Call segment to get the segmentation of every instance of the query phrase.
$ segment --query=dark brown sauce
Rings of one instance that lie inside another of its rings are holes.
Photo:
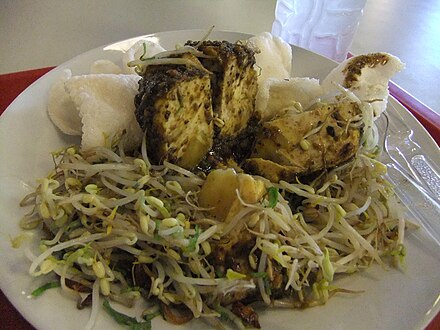
[[[388,62],[389,58],[387,54],[381,53],[373,53],[375,54],[363,55],[358,56],[349,62],[347,67],[343,70],[343,74],[346,76],[344,82],[344,88],[350,88],[357,82],[363,68],[369,66],[367,67],[373,68],[379,65],[384,65]]]

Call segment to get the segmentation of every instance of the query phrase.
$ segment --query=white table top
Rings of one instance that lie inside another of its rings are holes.
[[[84,0],[71,1],[63,0],[1,0],[0,5],[0,39],[1,51],[0,74],[30,69],[57,65],[87,50],[109,43],[131,37],[160,31],[201,28],[206,29],[213,24],[217,29],[253,33],[271,30],[274,17],[275,0],[134,0],[127,1],[109,0],[96,0],[92,2]],[[440,83],[440,2],[436,0],[415,1],[411,0],[367,0],[363,18],[351,48],[352,52],[356,54],[380,51],[386,51],[399,57],[406,65],[406,69],[395,76],[394,81],[414,96],[440,114],[440,94],[438,90]]]

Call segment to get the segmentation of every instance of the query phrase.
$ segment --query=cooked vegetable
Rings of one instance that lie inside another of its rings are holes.
[[[276,205],[278,201],[278,189],[274,187],[270,187],[267,191],[268,191],[269,205],[269,207],[274,208]]]
[[[117,322],[118,323],[124,325],[129,325],[138,324],[138,322],[136,318],[127,316],[127,315],[121,313],[112,308],[108,300],[104,300],[103,305],[105,311],[114,318]]]
[[[31,296],[36,297],[40,296],[41,295],[46,291],[49,289],[53,288],[60,287],[60,283],[57,281],[53,281],[55,282],[49,282],[36,289],[33,292],[32,290]]]
[[[269,121],[255,113],[256,77],[254,51],[240,43],[202,41],[188,43],[182,48],[148,57],[146,47],[139,60],[130,62],[142,75],[139,93],[136,97],[136,118],[145,133],[141,149],[129,153],[124,147],[124,136],[108,136],[107,147],[86,148],[69,147],[53,153],[55,169],[40,180],[36,191],[25,197],[20,205],[32,205],[34,209],[20,222],[23,228],[42,227],[46,237],[40,241],[40,254],[33,258],[29,271],[32,276],[57,275],[62,290],[78,296],[78,308],[91,305],[91,316],[85,328],[91,330],[96,320],[101,297],[105,297],[104,308],[118,322],[134,329],[150,328],[150,321],[159,311],[170,323],[183,324],[194,318],[227,319],[241,329],[248,325],[260,327],[257,311],[248,305],[258,301],[267,305],[301,308],[324,304],[333,294],[354,292],[333,285],[335,278],[361,270],[372,263],[401,262],[406,252],[403,242],[405,222],[392,188],[384,178],[386,167],[377,160],[378,133],[371,102],[359,99],[353,92],[340,85],[335,88],[340,92],[331,103],[318,103],[306,109],[299,102],[272,114]],[[109,300],[131,307],[139,298],[151,303],[144,313],[144,322],[120,313],[110,306]]]
[[[308,184],[282,182],[278,184],[241,174],[233,174],[235,180],[246,182],[243,187],[264,187],[259,198],[246,199],[246,189],[234,189],[236,209],[231,207],[226,218],[214,218],[212,209],[200,207],[199,200],[209,180],[170,163],[159,166],[150,165],[144,144],[141,154],[133,157],[104,148],[97,148],[83,153],[72,147],[56,153],[57,165],[47,178],[42,179],[35,193],[25,199],[35,210],[23,220],[22,225],[27,228],[27,222],[42,224],[51,237],[40,242],[44,252],[35,258],[30,268],[31,274],[38,276],[48,273],[57,273],[62,289],[79,294],[79,286],[65,283],[77,283],[93,294],[92,314],[96,315],[100,294],[128,306],[141,297],[173,306],[185,306],[195,318],[218,316],[216,309],[220,305],[226,307],[238,301],[263,301],[268,304],[280,304],[279,299],[299,308],[325,303],[333,291],[327,289],[336,275],[358,271],[373,261],[383,264],[385,255],[399,260],[402,256],[403,229],[404,222],[391,187],[375,169],[378,161],[361,149],[355,159],[320,176]],[[288,193],[303,197],[301,204],[292,209],[286,197]],[[136,276],[132,278],[130,269],[136,269]],[[140,285],[140,292],[129,289]]]
[[[151,328],[151,319],[155,317],[157,314],[151,317],[147,317],[144,321],[139,322],[136,318],[128,316],[115,310],[110,304],[108,300],[104,300],[103,305],[104,309],[118,324],[125,325],[129,326],[130,329],[135,330],[150,330]]]

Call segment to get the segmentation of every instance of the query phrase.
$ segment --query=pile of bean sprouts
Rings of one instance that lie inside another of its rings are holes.
[[[362,146],[352,161],[322,174],[309,183],[293,182],[272,183],[262,178],[267,190],[278,189],[275,204],[269,194],[255,204],[244,203],[237,189],[237,196],[244,208],[227,224],[215,219],[208,210],[199,206],[198,195],[207,175],[189,171],[167,162],[159,166],[150,164],[146,151],[145,138],[138,155],[126,155],[120,145],[97,148],[84,152],[74,145],[53,153],[55,167],[46,178],[40,179],[38,187],[22,201],[22,205],[33,205],[32,211],[20,222],[23,228],[43,228],[45,235],[40,241],[40,254],[31,256],[32,262],[29,271],[33,276],[56,274],[62,290],[82,299],[88,294],[92,297],[92,313],[86,328],[93,328],[103,297],[131,307],[139,298],[171,306],[183,305],[190,310],[194,318],[204,318],[217,323],[220,317],[226,317],[240,328],[244,327],[243,322],[220,303],[222,297],[233,290],[254,289],[258,291],[260,301],[269,306],[306,307],[325,303],[333,294],[344,289],[334,286],[334,276],[353,273],[376,262],[382,265],[400,260],[405,253],[403,244],[405,223],[401,209],[390,185],[384,178],[387,169],[378,159],[377,139],[367,137],[368,147]],[[241,228],[254,236],[255,244],[247,257],[254,274],[243,274],[231,270],[221,275],[209,261],[213,247],[235,228]],[[287,279],[284,289],[296,293],[278,301],[271,296],[271,270],[274,264],[282,268]],[[148,290],[142,291],[133,275],[134,265],[140,265],[151,284]],[[300,205],[294,208],[289,205],[289,195],[302,199]],[[68,283],[79,283],[83,289],[78,292]],[[374,126],[371,117],[367,125]]]

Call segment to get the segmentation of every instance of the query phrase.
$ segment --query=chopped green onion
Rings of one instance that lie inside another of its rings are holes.
[[[224,277],[224,273],[219,269],[216,269],[215,272],[216,277],[218,278],[222,278]]]
[[[264,272],[256,272],[249,274],[254,278],[265,278],[267,277],[267,273],[263,271]]]
[[[110,304],[108,300],[104,300],[103,305],[103,306],[105,310],[114,320],[120,324],[125,325],[129,325],[133,324],[138,323],[137,319],[133,317],[128,316],[113,309]]]
[[[158,234],[159,230],[160,222],[159,220],[155,220],[155,228],[156,232],[154,234],[154,238],[157,240],[161,240],[162,238],[163,237]]]
[[[151,321],[144,321],[146,322],[135,323],[137,324],[132,324],[129,326],[130,330],[151,330]]]
[[[266,276],[267,277],[263,277],[263,281],[265,290],[268,295],[270,296],[272,293],[271,287],[271,283],[268,277]]]
[[[200,229],[198,225],[196,225],[195,228],[195,232],[194,236],[190,238],[189,243],[187,249],[188,251],[193,252],[195,250],[197,241],[200,235]]]
[[[60,285],[59,281],[52,281],[54,282],[49,282],[34,290],[31,294],[31,296],[36,297],[40,296],[41,295],[47,290],[53,288],[60,287]]]
[[[274,187],[270,187],[269,189],[268,187],[267,194],[268,192],[269,206],[270,208],[274,208],[278,202],[278,188]]]
[[[123,325],[127,325],[130,326],[130,329],[137,330],[150,330],[151,328],[151,318],[149,319],[146,318],[144,322],[138,322],[136,318],[128,316],[113,309],[110,304],[108,300],[104,300],[103,306],[105,311],[119,324]]]
[[[147,59],[146,57],[145,59],[146,52],[147,54],[147,47],[146,42],[143,42],[143,53],[140,57],[140,60],[143,61]]]
[[[161,315],[160,311],[157,311],[157,312],[149,314],[144,315],[143,318],[144,320],[149,321],[150,321],[157,316]]]

